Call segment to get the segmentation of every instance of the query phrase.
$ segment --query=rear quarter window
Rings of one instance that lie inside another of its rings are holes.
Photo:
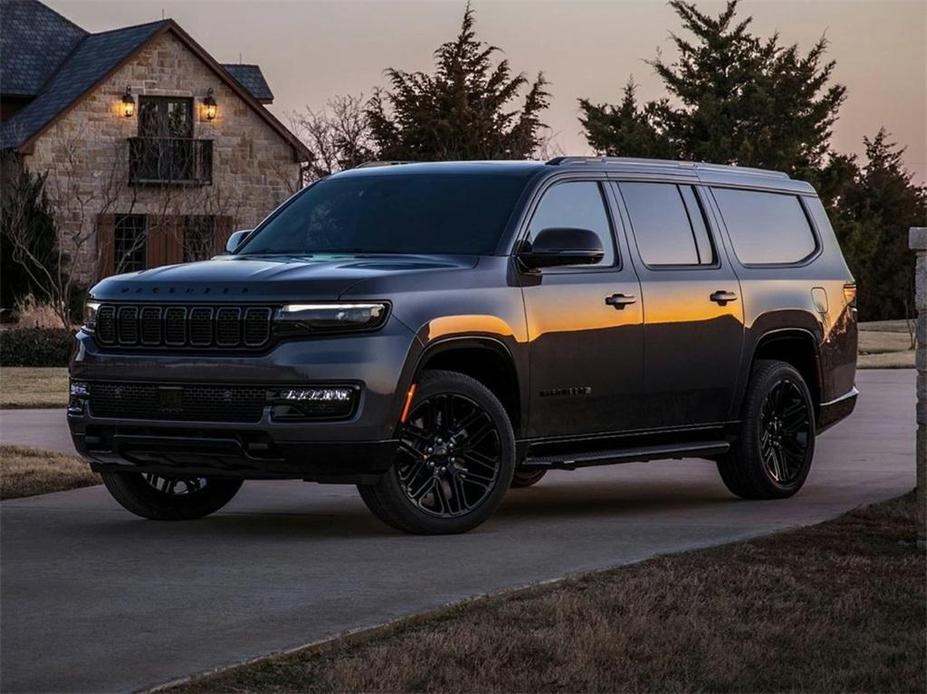
[[[817,247],[816,239],[808,218],[798,197],[794,195],[722,188],[714,188],[713,193],[725,223],[737,258],[746,265],[787,264],[801,262],[813,254]]]

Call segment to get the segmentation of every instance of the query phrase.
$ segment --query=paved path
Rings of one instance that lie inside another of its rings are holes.
[[[4,410],[0,411],[0,442],[40,448],[72,454],[76,453],[67,427],[65,409],[60,410],[46,409]]]
[[[898,495],[914,487],[914,371],[864,371],[858,375],[862,394],[857,413],[820,438],[815,465],[804,490],[790,501],[738,502],[724,490],[712,465],[697,461],[658,462],[550,474],[538,487],[511,493],[498,516],[470,535],[440,538],[414,537],[389,531],[370,516],[352,488],[281,482],[249,483],[223,513],[192,523],[156,523],[136,519],[116,506],[101,487],[2,502],[2,654],[2,691],[126,690],[209,669],[489,591],[640,560],[656,554],[721,543],[826,519],[856,506]],[[63,426],[57,414],[48,415],[54,426]],[[4,430],[15,441],[16,426]]]

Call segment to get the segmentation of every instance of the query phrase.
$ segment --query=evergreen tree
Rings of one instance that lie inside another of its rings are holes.
[[[912,182],[912,175],[905,170],[902,160],[904,149],[889,140],[889,135],[883,127],[873,138],[865,138],[866,163],[859,172],[853,185],[848,186],[838,205],[838,211],[843,217],[834,223],[845,255],[858,284],[858,307],[861,320],[881,320],[913,316],[913,290],[914,256],[908,248],[908,228],[927,225],[927,189]]]
[[[669,156],[674,158],[772,168],[807,177],[810,171],[820,170],[827,158],[831,128],[846,94],[843,85],[829,84],[835,63],[823,61],[827,42],[822,38],[803,56],[796,46],[781,46],[778,35],[763,40],[749,32],[750,18],[736,19],[737,0],[730,0],[721,15],[713,17],[698,11],[693,3],[673,0],[671,5],[693,38],[671,35],[679,56],[672,65],[659,58],[650,62],[671,96],[638,107],[630,84],[620,106],[595,105],[586,100],[579,101],[588,142],[597,152],[626,156]]]
[[[420,72],[410,73],[392,68],[386,71],[391,88],[376,91],[368,106],[368,120],[379,158],[385,160],[437,160],[514,159],[527,158],[540,144],[540,134],[544,126],[539,116],[549,103],[546,81],[541,73],[531,85],[523,74],[513,75],[508,61],[504,59],[494,64],[494,55],[501,50],[477,39],[474,28],[474,13],[468,4],[464,15],[460,31],[456,39],[443,44],[435,52],[435,74]],[[513,109],[511,102],[519,97],[526,86],[527,90],[520,109]]]

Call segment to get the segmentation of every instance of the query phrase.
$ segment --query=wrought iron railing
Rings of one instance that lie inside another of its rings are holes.
[[[204,185],[212,182],[212,140],[181,138],[155,137],[129,137],[129,181],[134,184],[195,184]]]

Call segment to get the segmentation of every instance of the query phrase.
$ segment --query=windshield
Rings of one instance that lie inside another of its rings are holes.
[[[493,253],[528,178],[527,174],[506,172],[497,174],[394,174],[336,177],[320,181],[305,191],[273,217],[236,254],[394,253],[487,255]]]

